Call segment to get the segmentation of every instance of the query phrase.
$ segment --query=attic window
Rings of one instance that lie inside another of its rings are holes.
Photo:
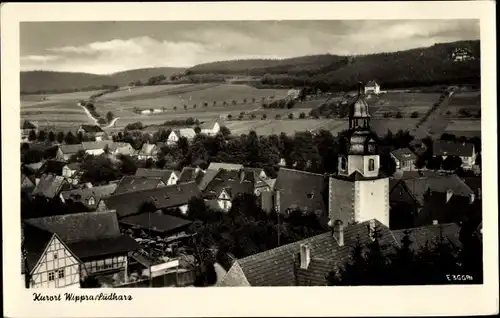
[[[374,171],[375,169],[375,163],[374,159],[369,159],[369,171]]]

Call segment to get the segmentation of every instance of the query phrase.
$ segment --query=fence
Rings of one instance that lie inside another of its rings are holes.
[[[195,275],[193,271],[189,270],[180,272],[182,271],[168,273],[154,277],[151,280],[147,279],[129,283],[128,283],[115,287],[120,288],[146,288],[151,287],[155,288],[162,287],[182,287],[189,286],[193,285],[195,279]]]

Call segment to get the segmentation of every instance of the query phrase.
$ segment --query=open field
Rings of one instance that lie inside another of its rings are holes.
[[[481,131],[481,121],[479,120],[452,120],[454,121],[450,121],[446,128],[447,131]]]
[[[376,109],[372,114],[374,116],[384,116],[385,113],[391,113],[394,117],[398,111],[401,113],[403,117],[409,117],[414,112],[418,112],[420,117],[429,110],[434,103],[438,101],[440,94],[434,93],[396,93],[392,92],[371,98],[367,100],[371,108]]]
[[[113,100],[116,99],[118,100],[122,98],[132,98],[136,96],[141,96],[147,94],[163,92],[167,92],[181,88],[184,88],[190,86],[194,86],[190,84],[179,84],[175,85],[171,84],[166,84],[164,85],[141,86],[135,87],[131,87],[129,92],[128,87],[123,87],[116,91],[106,94],[99,98],[101,100],[105,100],[109,99]]]

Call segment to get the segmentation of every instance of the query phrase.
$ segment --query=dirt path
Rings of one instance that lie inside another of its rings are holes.
[[[98,122],[98,120],[94,117],[92,115],[87,108],[83,106],[79,103],[76,104],[81,107],[85,112],[88,117],[93,121],[95,125],[99,126],[104,129],[113,127],[118,119],[120,119],[120,117],[113,118],[111,122],[106,126],[101,126]]]

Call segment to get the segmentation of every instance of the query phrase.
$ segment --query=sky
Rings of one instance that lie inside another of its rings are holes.
[[[22,22],[20,26],[20,54],[21,70],[44,70],[101,74],[108,74],[126,70],[153,67],[190,67],[198,64],[216,61],[253,58],[275,59],[318,54],[331,54],[346,55],[390,52],[428,46],[438,43],[479,39],[479,20],[341,20],[323,21],[181,21],[137,22],[133,21],[111,22]]]

